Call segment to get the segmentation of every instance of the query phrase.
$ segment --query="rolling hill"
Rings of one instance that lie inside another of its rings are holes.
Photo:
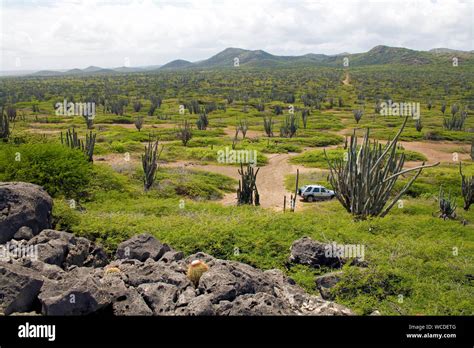
[[[30,74],[34,76],[49,76],[99,74],[130,73],[150,71],[167,71],[189,69],[206,69],[233,68],[237,60],[239,67],[253,67],[272,68],[302,66],[318,66],[335,67],[342,66],[344,58],[348,58],[350,66],[389,65],[410,65],[445,64],[455,57],[470,65],[474,65],[474,52],[454,50],[446,48],[436,48],[429,51],[418,51],[400,47],[394,47],[379,45],[366,52],[353,54],[345,53],[334,55],[317,54],[311,53],[299,56],[282,56],[274,55],[262,50],[249,50],[238,48],[228,48],[207,59],[195,62],[179,59],[174,60],[162,66],[140,67],[123,67],[108,69],[95,66],[90,66],[84,69],[72,69],[64,72],[51,70],[45,70]]]
[[[228,67],[233,67],[237,57],[239,66],[254,67],[285,67],[302,65],[313,66],[341,66],[345,57],[349,59],[350,66],[382,65],[387,64],[412,65],[439,64],[445,62],[456,55],[472,62],[474,57],[472,52],[443,49],[442,54],[438,50],[424,51],[418,51],[405,48],[379,45],[366,52],[353,54],[344,53],[335,55],[314,54],[312,53],[300,56],[281,56],[273,55],[262,50],[248,50],[237,48],[228,48],[217,54],[207,59],[198,62],[192,63],[186,61],[186,64],[176,64],[179,60],[168,63],[161,68],[172,69],[195,68],[208,69]]]

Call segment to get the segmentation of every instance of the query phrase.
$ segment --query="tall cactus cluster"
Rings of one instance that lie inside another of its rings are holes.
[[[309,117],[310,111],[308,109],[304,109],[303,111],[302,109],[302,116],[303,126],[305,130],[307,126],[307,122]],[[331,99],[332,101],[332,98]]]
[[[353,110],[353,112],[354,118],[357,124],[358,124],[361,119],[363,115],[363,110],[357,109],[358,110]]]
[[[267,136],[268,137],[273,137],[273,131],[274,121],[273,121],[271,116],[267,117],[264,117],[264,129]]]
[[[258,190],[256,184],[256,179],[259,169],[255,170],[255,168],[249,164],[248,164],[246,169],[244,170],[243,164],[241,162],[241,168],[238,172],[242,178],[239,181],[239,187],[237,191],[237,199],[239,205],[243,204],[247,204],[251,205],[255,204],[256,206],[260,205],[259,196]]]
[[[2,106],[0,113],[0,139],[3,139],[4,141],[8,140],[8,139],[10,135],[10,129],[8,116],[4,114],[4,107]]]
[[[418,132],[422,132],[421,131],[423,127],[423,125],[421,121],[421,118],[417,118],[415,122],[415,128]]]
[[[281,137],[292,138],[296,133],[299,127],[299,124],[297,116],[295,114],[291,114],[286,116],[280,129],[280,135]]]
[[[464,129],[464,125],[468,115],[466,110],[460,111],[460,107],[455,104],[454,103],[451,107],[451,114],[452,114],[451,118],[448,117],[443,119],[443,127],[446,129],[451,130],[455,130],[459,131]]]
[[[187,120],[183,120],[185,121],[180,125],[178,129],[177,136],[182,142],[183,146],[187,146],[187,143],[191,140],[193,133],[192,135],[192,130],[191,125]]]
[[[158,161],[164,148],[163,145],[158,153],[159,140],[153,142],[150,135],[147,147],[145,145],[145,153],[141,157],[142,161],[142,165],[144,173],[144,190],[147,191],[151,188],[154,182],[156,174],[158,167]]]
[[[199,130],[206,130],[209,124],[208,116],[207,116],[206,112],[200,114],[197,120],[196,125]]]
[[[471,160],[474,160],[474,140],[472,140],[471,143],[470,150],[470,154]]]
[[[414,182],[424,168],[435,166],[439,164],[423,165],[403,170],[405,159],[405,154],[397,154],[397,142],[409,118],[405,118],[404,123],[395,137],[384,146],[375,141],[369,142],[369,128],[366,131],[362,145],[358,146],[355,131],[351,137],[346,157],[330,161],[325,151],[326,159],[330,167],[329,181],[333,188],[337,198],[347,211],[359,219],[364,219],[369,216],[385,216]],[[391,202],[387,204],[392,195],[394,186],[399,176],[415,170],[417,172],[406,185],[396,194]]]
[[[73,149],[78,149],[82,151],[86,156],[89,162],[93,162],[93,154],[96,141],[96,134],[93,134],[91,130],[89,134],[86,134],[86,138],[85,142],[78,137],[78,134],[73,127],[72,129],[68,129],[64,139],[62,131],[61,133],[61,144],[65,145]]]
[[[461,188],[461,190],[464,201],[464,210],[469,210],[470,206],[470,205],[474,203],[474,177],[472,176],[467,176],[463,174],[462,169],[462,165],[460,161]]]
[[[248,124],[247,120],[240,120],[239,123],[238,127],[240,131],[241,132],[242,132],[243,139],[245,139],[247,131],[248,131]]]
[[[444,220],[448,219],[452,219],[456,218],[456,211],[455,213],[457,206],[455,200],[451,195],[451,193],[450,192],[448,196],[446,196],[442,187],[440,187],[440,189],[438,197],[439,206],[440,210],[439,209],[440,214],[439,217],[444,219]]]

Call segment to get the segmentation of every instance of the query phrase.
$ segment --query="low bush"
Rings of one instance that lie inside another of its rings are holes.
[[[73,149],[54,143],[40,143],[36,144],[24,144],[17,146],[5,145],[0,148],[0,181],[20,181],[33,183],[42,186],[48,193],[54,197],[63,196],[68,198],[81,199],[86,197],[92,173],[92,166],[81,151]]]

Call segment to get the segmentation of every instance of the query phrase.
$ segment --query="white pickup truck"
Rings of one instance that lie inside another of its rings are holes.
[[[316,200],[320,200],[331,199],[335,197],[335,195],[334,191],[328,189],[323,186],[319,185],[306,185],[299,188],[298,193],[304,200],[308,202],[312,202]]]

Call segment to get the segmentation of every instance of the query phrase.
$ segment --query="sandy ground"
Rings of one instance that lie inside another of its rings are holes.
[[[341,82],[345,85],[350,85],[350,78],[349,73],[346,72],[345,77],[345,79]]]
[[[406,141],[398,141],[406,150],[418,152],[424,155],[428,159],[427,163],[434,163],[438,162],[445,163],[456,162],[458,160],[469,160],[470,144],[465,144],[453,142],[415,141],[408,142]],[[343,136],[347,136],[348,129],[337,131],[336,134]],[[362,136],[357,138],[358,144],[362,144],[363,140]],[[459,153],[460,149],[463,149],[465,153]],[[381,144],[385,144],[387,141],[380,141]],[[455,158],[455,152],[457,155],[457,160]],[[347,139],[351,139],[349,135]]]

